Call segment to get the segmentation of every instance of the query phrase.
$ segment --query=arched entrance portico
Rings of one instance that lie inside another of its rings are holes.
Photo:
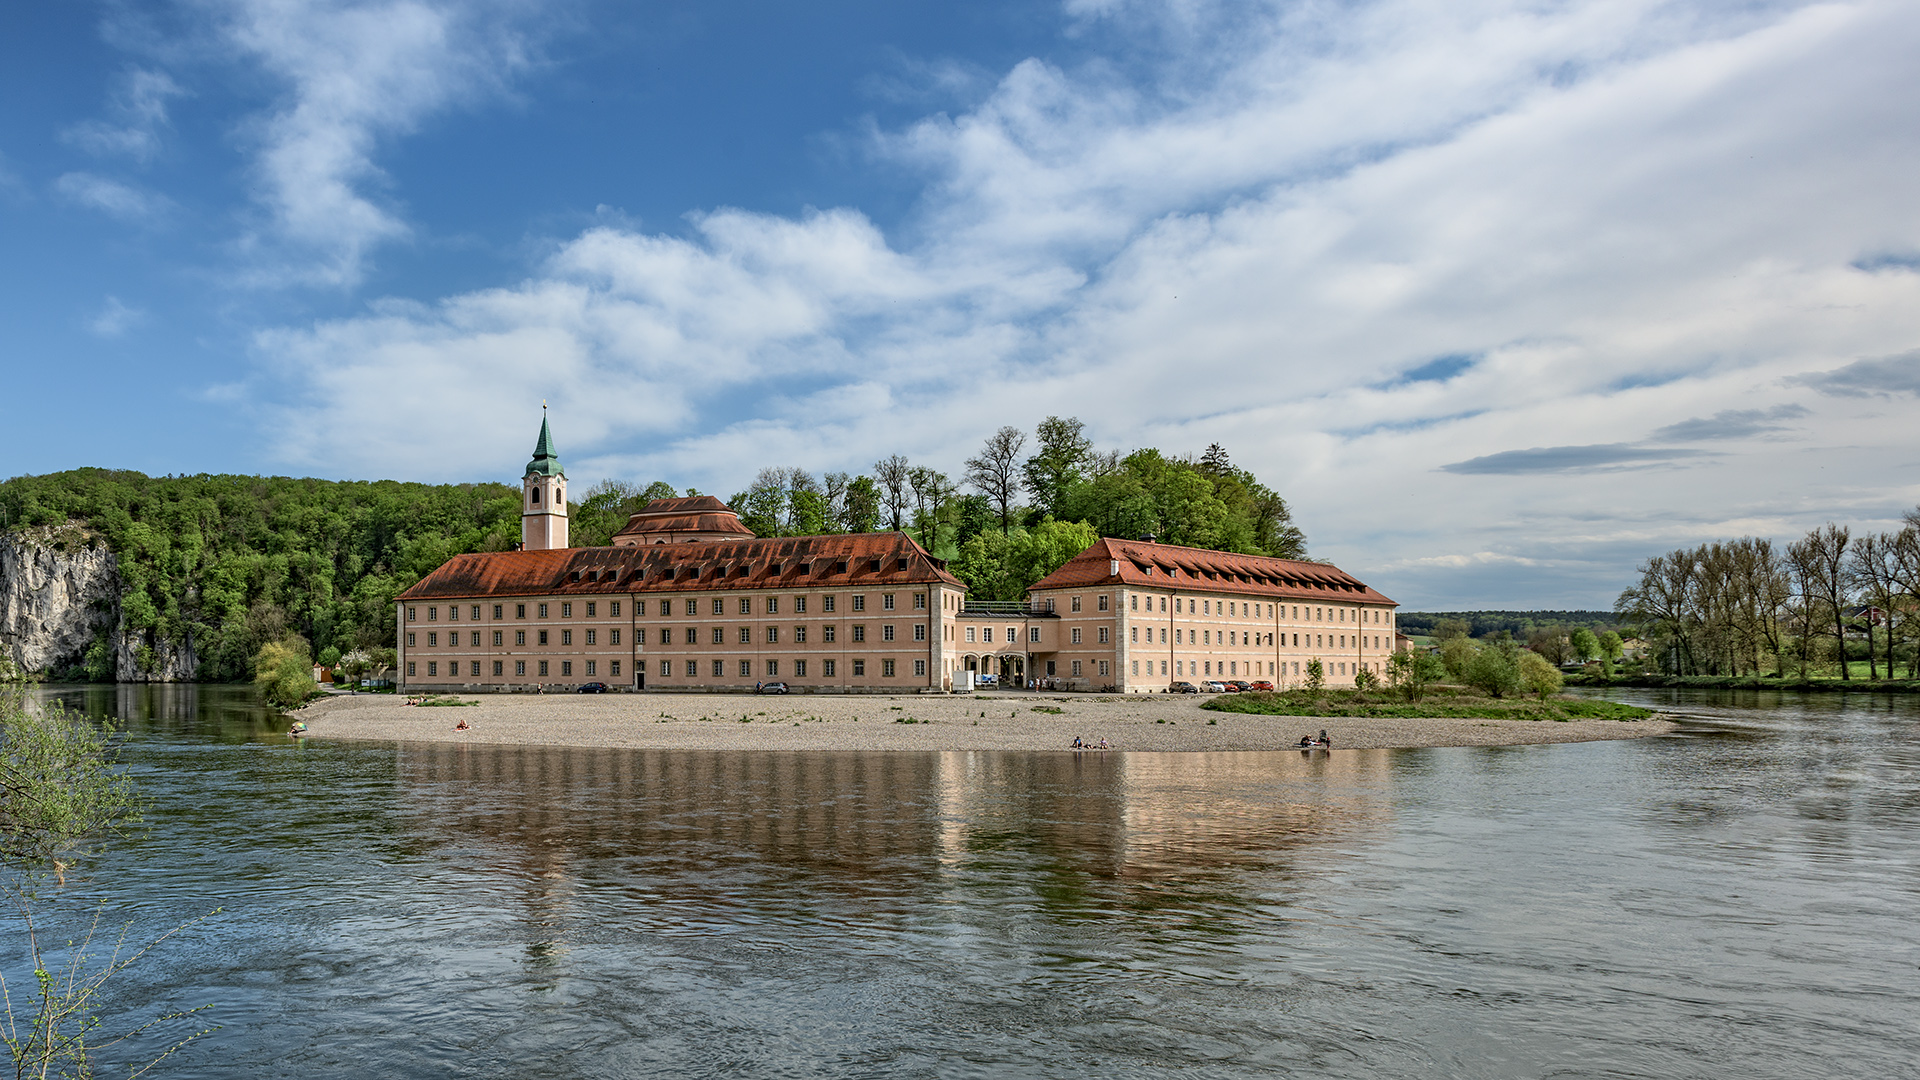
[[[1009,653],[1005,654],[968,654],[961,659],[961,669],[979,675],[989,675],[993,677],[997,686],[1003,688],[1025,689],[1028,673],[1028,659],[1025,654]]]

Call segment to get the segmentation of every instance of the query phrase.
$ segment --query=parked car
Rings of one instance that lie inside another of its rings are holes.
[[[1252,682],[1249,687],[1250,690],[1256,692],[1273,692],[1275,688],[1274,684],[1268,681],[1262,680]]]
[[[1205,692],[1214,693],[1223,693],[1227,692],[1227,688],[1225,684],[1217,681],[1208,681],[1203,684],[1202,688]]]
[[[1251,685],[1247,682],[1243,680],[1228,680],[1223,684],[1228,692],[1245,692],[1251,690]]]
[[[757,692],[763,694],[785,695],[789,693],[789,687],[783,682],[767,682],[759,685]]]
[[[577,687],[577,693],[602,693],[607,692],[608,688],[607,684],[600,682],[590,682],[584,683]]]
[[[1194,684],[1184,681],[1177,681],[1170,684],[1168,692],[1178,694],[1195,694],[1199,692],[1198,688]]]

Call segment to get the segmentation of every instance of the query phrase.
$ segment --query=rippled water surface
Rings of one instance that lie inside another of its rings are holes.
[[[127,721],[128,760],[153,803],[146,835],[70,876],[67,898],[104,896],[109,919],[149,935],[222,907],[118,979],[110,1012],[149,1013],[208,1004],[219,1028],[155,1075],[208,1077],[1109,1076],[1809,1077],[1917,1075],[1920,1058],[1920,698],[1647,692],[1616,694],[1688,713],[1679,735],[1630,742],[1495,749],[1190,754],[653,752],[292,742],[235,687],[60,690],[71,703]]]

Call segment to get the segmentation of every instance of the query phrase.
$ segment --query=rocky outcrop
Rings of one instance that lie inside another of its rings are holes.
[[[96,641],[103,642],[112,658],[114,677],[119,681],[190,681],[197,665],[191,643],[157,642],[150,634],[127,630],[121,610],[122,585],[117,558],[98,535],[76,525],[0,534],[0,651],[22,670],[41,673],[83,665]]]

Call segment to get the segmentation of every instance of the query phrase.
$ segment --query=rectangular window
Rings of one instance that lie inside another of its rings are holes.
[[[751,644],[751,627],[742,626],[738,628],[738,640],[740,644]],[[715,643],[719,643],[719,638],[716,634]]]
[[[572,608],[573,606],[571,602],[563,602],[561,606],[563,619],[572,617]]]
[[[526,662],[522,660],[515,662],[515,675],[521,677],[526,676]]]
[[[526,643],[526,630],[515,630],[515,645],[519,647],[524,647]]]
[[[1131,628],[1130,633],[1130,641],[1137,644],[1139,640],[1139,628],[1136,626]]]
[[[597,602],[586,602],[586,617],[591,618],[596,617],[597,609]]]
[[[539,603],[537,606],[537,614],[538,618],[544,619],[549,617],[549,605],[546,603]]]
[[[767,660],[765,673],[767,678],[776,678],[779,674],[778,668],[779,664],[777,660]]]
[[[892,659],[886,659],[882,661],[882,677],[889,678],[895,677],[896,672],[895,668],[896,662]]]
[[[496,677],[504,676],[504,662],[495,660],[492,664],[492,675]]]
[[[540,646],[545,646],[549,644],[549,632],[543,629],[537,632],[537,644]]]
[[[673,613],[671,600],[662,600],[660,603],[660,615],[663,617],[670,617]],[[665,673],[670,675],[670,671]]]
[[[689,598],[685,602],[684,607],[685,613],[688,617],[692,617],[698,614],[697,600]]]
[[[616,646],[622,644],[622,633],[621,629],[615,628],[610,631],[610,644]]]
[[[1078,595],[1071,597],[1070,608],[1071,612],[1080,612],[1082,607],[1082,598]]]
[[[562,639],[561,644],[564,646],[572,646],[573,631],[570,629],[566,629],[560,632]]]
[[[1104,677],[1110,676],[1110,663],[1107,661],[1099,661],[1099,674]]]
[[[717,597],[712,599],[711,606],[712,615],[724,615],[724,599]],[[742,604],[747,603],[746,598],[742,598]]]
[[[562,661],[561,666],[562,669],[561,674],[564,676],[571,676],[573,665],[571,661]]]
[[[431,677],[438,675],[438,663],[429,661],[428,664],[428,675]]]
[[[698,662],[692,659],[685,661],[685,673],[688,678],[698,678]]]
[[[927,610],[927,599],[926,594],[923,593],[914,595],[914,610]]]
[[[1029,629],[1029,642],[1038,644],[1041,640],[1041,627],[1032,625]]]
[[[449,621],[459,621],[460,605],[456,604],[449,605]]]
[[[800,614],[806,613],[808,609],[807,604],[807,598],[803,596],[794,597],[794,612]]]
[[[549,662],[541,659],[538,663],[538,675],[542,677],[548,676],[549,672]]]
[[[1100,612],[1109,610],[1109,595],[1103,594],[1097,598],[1097,608]]]
[[[823,643],[834,643],[836,640],[836,627],[832,625],[826,625],[822,627],[823,633]]]
[[[1098,630],[1098,639],[1101,644],[1105,644],[1109,643],[1109,627],[1102,626]]]
[[[807,661],[804,659],[798,659],[794,661],[794,676],[797,678],[805,678],[807,675]]]
[[[918,659],[914,661],[914,676],[924,678],[926,675],[926,660]]]
[[[1008,626],[1005,631],[1005,641],[1008,643],[1015,643],[1017,640],[1017,627]]]
[[[1208,630],[1203,632],[1204,644],[1211,644],[1212,631]]]
[[[522,603],[515,604],[516,614],[516,619],[526,619],[526,605]]]
[[[738,599],[738,610],[741,615],[751,615],[751,598],[743,596]],[[721,611],[716,601],[715,614],[720,614]]]
[[[965,632],[965,640],[970,643],[976,641],[976,628],[972,626],[968,626]]]
[[[924,641],[927,639],[926,634],[926,624],[915,624],[914,629],[914,641]]]
[[[414,607],[409,606],[407,609],[406,621],[416,621],[417,609]]]
[[[711,628],[711,642],[716,645],[723,644],[724,640],[724,628],[717,626]],[[743,633],[747,631],[747,628],[741,628]]]
[[[777,627],[770,626],[766,628],[766,637],[767,643],[772,644],[778,643],[778,631]]]
[[[1076,626],[1072,628],[1070,632],[1071,636],[1071,643],[1077,645],[1082,643],[1082,628]]]
[[[1074,660],[1071,665],[1072,675],[1078,678],[1082,673],[1082,661],[1078,660]]]
[[[724,661],[714,659],[711,663],[712,677],[716,679],[724,677]]]
[[[410,678],[416,676],[416,663],[410,660],[407,664],[407,674]]]
[[[853,677],[865,677],[865,660],[852,660],[852,673]]]
[[[857,643],[865,641],[865,625],[856,625],[852,627],[852,640]]]
[[[882,640],[888,642],[895,641],[895,627],[891,624],[887,624],[882,626]]]
[[[621,613],[621,601],[611,601],[609,604],[609,613],[610,617],[619,617]]]
[[[771,614],[777,614],[779,611],[779,598],[770,596],[766,600],[766,613]]]
[[[479,647],[481,643],[481,636],[479,631],[474,631],[470,633],[470,647]]]
[[[738,663],[740,678],[752,678],[751,660],[740,660]]]
[[[636,633],[635,643],[638,647],[646,645],[647,632],[645,628],[637,628]],[[661,639],[663,644],[668,643],[669,637],[669,632],[664,630]]]
[[[497,621],[503,619],[503,605],[499,604],[494,604],[492,610],[492,618]]]
[[[437,614],[438,610],[437,606],[430,606],[428,609],[428,621],[437,621]]]
[[[619,660],[611,660],[609,666],[610,670],[609,673],[611,677],[619,677],[621,674],[622,662]]]
[[[697,628],[688,626],[685,630],[685,642],[688,646],[697,644]]]
[[[1137,677],[1140,673],[1140,662],[1136,660],[1131,662],[1131,674]]]
[[[836,677],[836,670],[837,664],[835,660],[831,659],[825,659],[822,663],[823,678],[832,678]]]
[[[895,609],[895,594],[888,593],[882,595],[882,609],[890,611]]]
[[[1139,607],[1138,601],[1139,597],[1135,594],[1129,596],[1129,609],[1137,611]],[[1138,674],[1138,666],[1136,661],[1134,674]]]
[[[803,644],[807,642],[807,629],[805,625],[794,626],[794,642],[798,644]]]
[[[428,632],[428,647],[434,647],[438,645],[438,636],[437,632]]]
[[[597,631],[593,629],[587,629],[585,633],[584,643],[589,646],[596,645]]]
[[[835,605],[836,597],[832,595],[822,596],[823,612],[830,613],[835,611]]]

